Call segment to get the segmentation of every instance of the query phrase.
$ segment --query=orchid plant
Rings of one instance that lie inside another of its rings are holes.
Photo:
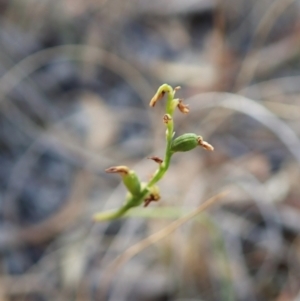
[[[208,142],[204,141],[202,137],[193,133],[186,133],[174,139],[174,123],[173,116],[176,109],[185,114],[189,113],[189,109],[188,105],[184,104],[182,99],[175,98],[175,94],[181,87],[176,87],[173,89],[169,84],[162,84],[159,88],[149,103],[150,107],[154,107],[158,101],[162,99],[166,96],[166,100],[165,113],[163,117],[163,122],[166,128],[166,141],[165,154],[163,159],[156,156],[148,157],[158,163],[158,167],[151,179],[147,182],[141,182],[135,171],[130,169],[126,166],[114,166],[106,169],[106,173],[116,173],[120,175],[127,190],[127,194],[125,198],[125,203],[118,210],[101,212],[94,215],[94,221],[106,221],[119,218],[125,215],[127,211],[134,207],[144,204],[145,207],[154,201],[158,201],[160,198],[159,188],[156,184],[163,178],[169,167],[172,156],[177,152],[185,152],[190,151],[198,146],[200,146],[206,150],[211,151],[215,150]]]

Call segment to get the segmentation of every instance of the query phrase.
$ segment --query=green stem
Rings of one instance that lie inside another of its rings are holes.
[[[108,221],[114,219],[122,217],[122,216],[131,208],[125,205],[124,206],[120,208],[117,210],[111,210],[103,212],[98,213],[94,215],[93,220],[96,222]]]
[[[168,170],[172,154],[170,150],[173,136],[174,128],[174,124],[173,120],[170,120],[167,125],[166,136],[166,148],[164,160],[157,171],[155,173],[153,177],[149,182],[146,187],[148,188],[152,186],[160,180],[164,175],[167,170]],[[169,87],[170,91],[168,94],[167,102],[166,107],[166,113],[173,117],[174,111],[172,107],[172,102],[174,98],[173,88]]]
[[[173,118],[172,120],[167,123],[166,136],[166,147],[165,156],[163,162],[162,162],[152,178],[142,190],[140,194],[136,196],[131,195],[127,202],[122,207],[115,211],[108,211],[96,214],[94,217],[94,221],[106,221],[118,218],[123,216],[130,208],[138,206],[143,203],[144,199],[146,198],[149,193],[149,189],[159,181],[164,175],[168,169],[172,155],[171,149],[171,145],[173,137],[174,127]],[[171,86],[165,85],[164,89],[168,94],[166,108],[166,113],[173,117],[174,111],[172,104],[174,97],[174,92]]]

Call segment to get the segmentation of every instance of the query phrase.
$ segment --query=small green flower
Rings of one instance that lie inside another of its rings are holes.
[[[106,169],[107,174],[108,173],[117,173],[121,175],[124,184],[128,190],[132,195],[137,196],[141,194],[141,183],[138,177],[135,172],[136,171],[131,170],[126,166],[116,166]]]

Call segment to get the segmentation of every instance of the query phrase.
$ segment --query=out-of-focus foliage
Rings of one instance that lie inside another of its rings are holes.
[[[299,299],[300,258],[300,126],[299,1],[287,0],[197,0],[128,0],[3,0],[0,4],[0,176],[0,300],[143,300],[268,301],[295,301]],[[214,153],[192,151],[187,155],[176,154],[167,175],[161,183],[161,200],[144,210],[137,211],[135,217],[109,223],[93,224],[90,218],[94,212],[119,207],[123,201],[124,189],[117,178],[107,176],[103,170],[114,164],[124,164],[135,169],[142,179],[147,179],[156,168],[147,156],[163,156],[164,128],[160,106],[150,111],[148,104],[157,87],[165,82],[183,87],[178,93],[191,106],[188,116],[177,116],[177,136],[187,132],[199,133],[215,146]],[[229,190],[230,194],[205,214],[194,219],[159,242],[140,252],[113,272],[109,269],[116,258],[124,259],[128,248],[167,226],[175,219],[199,206],[205,200],[223,190]]]

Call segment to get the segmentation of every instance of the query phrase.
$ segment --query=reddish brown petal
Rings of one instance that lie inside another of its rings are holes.
[[[157,101],[163,98],[165,94],[165,91],[161,91],[160,93],[156,93],[151,100],[149,104],[150,107],[154,107]]]
[[[130,171],[128,167],[126,166],[115,166],[113,167],[107,168],[105,171],[108,173],[117,173],[123,175],[127,175],[129,172]]]
[[[214,150],[214,147],[212,145],[205,141],[203,141],[200,143],[198,144],[203,147],[203,148],[207,150],[212,151]]]
[[[150,159],[154,161],[159,164],[160,164],[164,161],[162,159],[156,156],[151,156],[153,157],[148,157],[148,159]]]
[[[170,123],[169,122],[170,120],[171,122],[172,118],[169,114],[165,114],[163,117],[163,122],[166,124]]]
[[[144,201],[144,207],[147,207],[150,203],[154,201],[158,201],[160,198],[161,197],[157,194],[150,194]]]
[[[189,113],[189,106],[185,104],[182,103],[184,102],[180,99],[178,104],[177,106],[180,111],[185,114]]]

